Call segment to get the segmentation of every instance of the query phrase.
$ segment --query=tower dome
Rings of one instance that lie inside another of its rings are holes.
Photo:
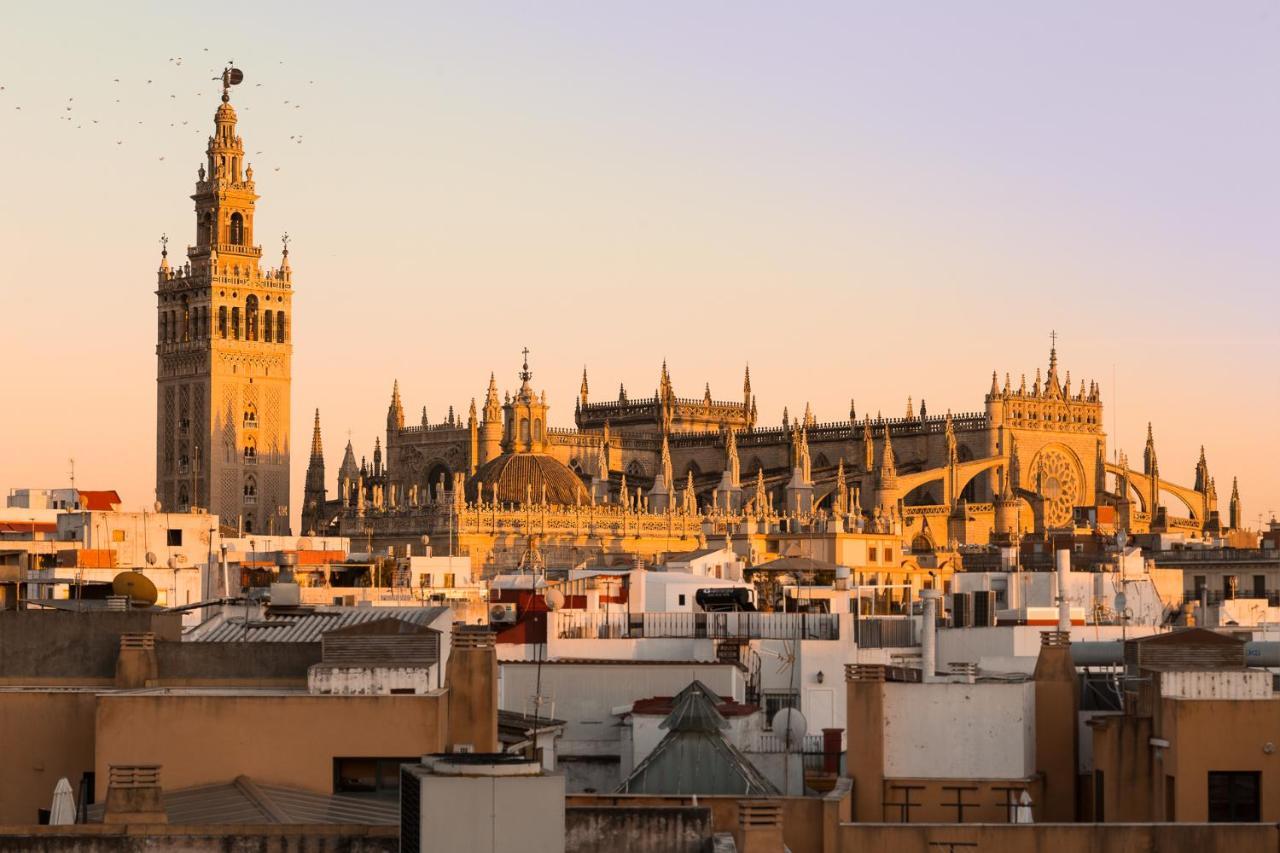
[[[503,454],[479,467],[467,485],[468,500],[493,500],[494,483],[497,483],[497,501],[505,503],[541,502],[544,492],[547,504],[567,506],[587,502],[588,494],[581,478],[565,465],[549,455],[517,452]]]

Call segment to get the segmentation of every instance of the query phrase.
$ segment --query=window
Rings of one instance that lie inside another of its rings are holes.
[[[534,439],[539,441],[542,440],[542,423],[540,419],[534,419],[534,428],[533,435]]]
[[[886,548],[884,552],[884,559],[886,563],[891,563],[893,560],[893,550],[890,548]]]
[[[1253,823],[1260,822],[1260,771],[1209,771],[1208,776],[1208,810],[1210,822],[1234,822]]]
[[[243,460],[245,465],[256,465],[256,444],[252,437],[248,437],[243,452]]]
[[[1236,592],[1238,588],[1238,578],[1234,575],[1226,575],[1223,579],[1223,595],[1224,599],[1232,600],[1236,598]]]
[[[278,311],[276,314],[276,332],[277,342],[281,343],[285,343],[287,339],[286,334],[286,321],[284,311]]]
[[[246,298],[245,311],[245,338],[252,341],[257,340],[259,335],[258,323],[259,321],[259,306],[258,299],[255,295],[251,295]]]
[[[1266,598],[1266,579],[1265,575],[1253,575],[1253,598]]]
[[[530,421],[526,418],[521,418],[519,422],[519,441],[522,443],[528,443],[530,440]]]
[[[229,238],[229,242],[234,245],[243,245],[244,241],[244,223],[242,215],[238,212],[232,214],[230,219]]]
[[[125,530],[111,530],[111,536],[112,542],[120,543],[125,541]]]
[[[233,307],[231,312],[232,316],[232,337],[238,341],[240,338],[240,309],[237,307]]]
[[[177,547],[183,545],[183,531],[180,529],[168,529],[166,538],[168,546]]]
[[[764,724],[766,728],[771,730],[772,721],[777,712],[785,708],[799,708],[799,695],[797,690],[764,690],[763,695],[765,713]]]
[[[226,306],[220,306],[218,310],[218,324],[219,336],[224,339],[227,337],[228,326],[227,325],[227,311]]]
[[[273,338],[273,312],[269,310],[264,312],[263,340],[266,342],[272,342]]]
[[[256,428],[258,425],[258,419],[255,406],[251,402],[246,408],[243,417],[243,428]]]
[[[401,765],[417,763],[416,758],[352,757],[335,757],[333,761],[334,771],[334,794],[351,793],[380,794],[394,797],[398,795]]]
[[[1207,585],[1206,579],[1206,575],[1194,575],[1194,594],[1196,599],[1199,599],[1205,590]]]
[[[256,480],[251,476],[245,483],[243,490],[244,505],[256,505]]]
[[[686,605],[686,594],[678,594],[678,606],[682,607]]]
[[[868,550],[868,562],[877,562],[878,558],[878,549],[875,547],[870,547]]]

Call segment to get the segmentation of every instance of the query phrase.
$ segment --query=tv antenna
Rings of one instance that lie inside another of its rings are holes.
[[[73,456],[69,460],[70,471],[69,472],[71,489],[75,490],[76,487],[75,482],[75,460]]]

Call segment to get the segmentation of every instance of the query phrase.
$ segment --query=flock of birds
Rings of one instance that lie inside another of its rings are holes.
[[[190,84],[192,75],[179,73],[177,69],[195,67],[182,56],[169,57],[167,71],[145,79],[112,78],[106,100],[93,95],[69,96],[53,110],[59,122],[76,130],[113,130],[106,140],[119,147],[138,144],[155,146],[161,149],[154,154],[160,163],[166,161],[167,139],[154,129],[165,130],[164,125],[176,132],[186,129],[198,136],[209,136],[211,124],[203,108],[221,87],[223,68],[209,67],[208,72],[216,88],[207,85],[193,94],[204,101],[199,118],[194,117],[186,107],[179,104],[179,85]],[[126,117],[127,110],[141,105],[152,109],[164,90],[168,89],[169,115],[162,119],[139,119],[136,114]],[[12,110],[38,116],[45,112],[45,107],[13,103]],[[283,100],[283,107],[301,111],[304,106],[294,98]],[[288,136],[289,144],[301,145],[305,136],[300,132]],[[14,97],[6,84],[0,83],[0,99]],[[237,105],[239,111],[249,111],[249,105]],[[253,88],[263,88],[263,82],[253,82]],[[253,156],[264,155],[264,150],[252,151]],[[278,173],[282,166],[278,163],[271,167]],[[234,66],[234,60],[228,60],[227,67]],[[190,156],[196,152],[184,151],[183,155]],[[208,47],[202,49],[202,55],[210,52]],[[307,85],[315,85],[315,80],[309,80]],[[136,128],[149,128],[137,133]]]

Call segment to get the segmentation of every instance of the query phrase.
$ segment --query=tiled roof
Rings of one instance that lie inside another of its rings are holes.
[[[309,612],[269,613],[249,619],[247,628],[243,618],[233,615],[221,617],[221,622],[208,628],[198,628],[188,641],[213,642],[319,642],[323,634],[334,630],[379,620],[394,618],[422,626],[428,626],[450,609],[446,607],[356,607],[352,608],[324,608]]]
[[[103,511],[109,511],[118,507],[121,503],[121,498],[115,490],[105,490],[93,491],[79,490],[78,494],[81,508],[86,510]]]
[[[398,825],[400,821],[397,800],[353,795],[329,795],[255,782],[247,777],[241,776],[231,783],[196,787],[163,792],[161,797],[169,824],[194,825],[227,824],[324,824]],[[99,803],[88,807],[90,822],[101,822],[104,804]]]
[[[503,503],[522,504],[529,500],[536,502],[541,500],[544,487],[547,503],[555,505],[570,506],[587,501],[587,493],[581,478],[561,462],[546,454],[520,453],[508,453],[495,458],[479,468],[467,487],[468,497],[475,501],[478,491],[483,491],[479,498],[492,501],[493,483],[498,483],[498,500]]]

